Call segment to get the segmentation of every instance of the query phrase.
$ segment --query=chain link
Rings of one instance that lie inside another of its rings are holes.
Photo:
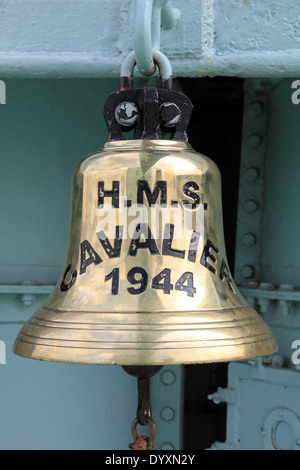
[[[156,425],[152,418],[148,417],[147,419],[147,423],[149,423],[151,427],[151,432],[150,436],[142,435],[139,436],[136,429],[138,423],[138,419],[136,417],[134,420],[131,427],[131,430],[134,441],[133,443],[129,444],[129,448],[133,450],[153,450],[155,449],[154,444],[154,439],[156,435],[157,430]]]

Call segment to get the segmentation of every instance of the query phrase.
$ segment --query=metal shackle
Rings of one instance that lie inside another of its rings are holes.
[[[170,63],[167,57],[163,53],[159,51],[155,51],[153,54],[153,58],[155,63],[159,70],[162,89],[172,89],[172,68]],[[131,51],[127,56],[122,63],[121,68],[120,89],[122,90],[132,88],[133,73],[136,65],[137,64],[135,51]]]

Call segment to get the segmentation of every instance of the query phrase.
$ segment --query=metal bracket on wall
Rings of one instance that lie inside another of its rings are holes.
[[[270,81],[256,80],[249,79],[245,81],[245,93],[243,122],[242,149],[240,169],[239,198],[236,240],[236,250],[234,276],[237,284],[245,287],[254,281],[260,282],[260,261],[261,227],[263,211],[264,193],[264,176],[266,145],[267,104],[270,87]]]
[[[291,285],[286,284],[282,284],[277,288],[269,283],[260,283],[259,285],[245,288],[241,287],[240,290],[249,303],[253,308],[257,308],[262,314],[268,312],[271,303],[278,303],[280,311],[283,315],[287,315],[291,313],[291,310],[294,303],[300,302],[300,290],[295,288]]]
[[[299,372],[282,367],[282,362],[280,356],[274,356],[274,362],[267,364],[263,358],[246,362],[230,362],[228,372],[228,389],[219,389],[208,397],[216,403],[226,403],[228,411],[226,442],[216,442],[207,450],[300,450],[300,440],[299,393]],[[254,395],[256,399],[254,407],[248,406],[249,400],[253,400]]]
[[[21,284],[15,285],[0,285],[0,295],[20,295],[20,299],[24,306],[30,307],[35,300],[35,295],[47,295],[51,294],[54,289],[55,285],[38,285],[31,281],[25,281]]]

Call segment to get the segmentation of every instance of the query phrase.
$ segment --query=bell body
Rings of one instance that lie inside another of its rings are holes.
[[[237,360],[267,355],[276,351],[277,346],[271,331],[261,318],[247,303],[238,290],[229,271],[224,244],[220,177],[218,167],[208,158],[195,152],[187,143],[165,140],[127,140],[107,143],[99,152],[89,156],[80,163],[74,172],[72,217],[66,261],[60,278],[52,294],[46,302],[23,327],[15,341],[14,352],[19,355],[42,360],[96,364],[144,365],[183,364]]]

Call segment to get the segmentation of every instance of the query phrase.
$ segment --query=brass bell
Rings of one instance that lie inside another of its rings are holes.
[[[60,278],[51,296],[22,328],[14,344],[14,352],[19,355],[39,360],[96,364],[118,364],[124,366],[160,366],[166,364],[187,364],[239,360],[271,354],[277,350],[276,342],[269,328],[259,315],[249,306],[237,288],[228,267],[223,232],[220,173],[216,165],[209,158],[194,151],[187,141],[186,130],[192,107],[186,96],[171,89],[171,81],[162,79],[161,88],[132,89],[131,77],[122,77],[120,91],[109,96],[104,109],[110,133],[110,139],[100,150],[81,161],[74,172],[72,214],[66,261]],[[134,129],[134,140],[126,140],[122,132]],[[168,140],[162,137],[165,131],[172,133]]]

